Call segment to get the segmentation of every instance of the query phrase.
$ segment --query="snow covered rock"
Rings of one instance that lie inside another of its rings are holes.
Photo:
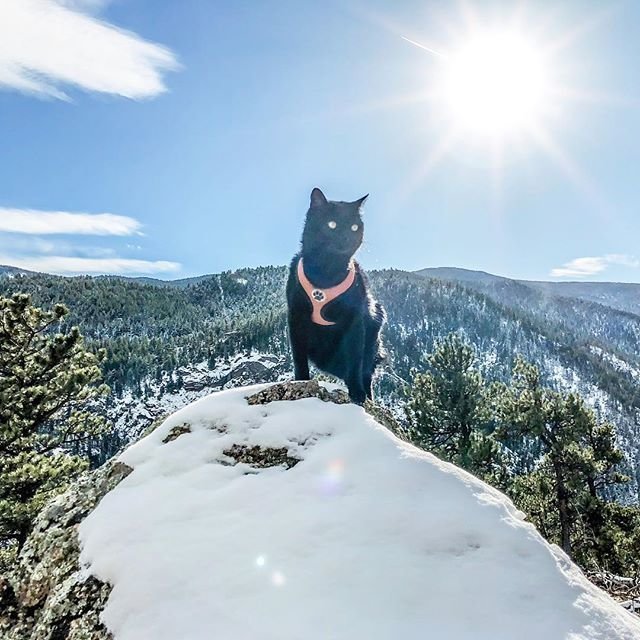
[[[469,475],[399,440],[360,407],[342,403],[344,394],[311,382],[256,386],[214,393],[175,413],[153,432],[125,451],[115,463],[132,470],[78,526],[83,573],[74,575],[103,585],[91,615],[104,606],[100,619],[116,640],[316,640],[405,640],[430,638],[441,640],[639,640],[640,622],[585,579],[581,572],[557,549],[546,543],[503,495]],[[8,637],[81,640],[85,635],[23,634]],[[87,635],[92,640],[101,640],[107,636]]]

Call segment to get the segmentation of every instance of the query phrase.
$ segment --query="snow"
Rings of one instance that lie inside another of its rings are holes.
[[[624,373],[627,373],[633,377],[637,382],[640,378],[640,369],[631,365],[613,353],[610,353],[601,348],[594,345],[589,346],[590,351],[611,364],[618,370]]]
[[[92,574],[114,585],[102,618],[117,640],[301,640],[389,640],[393,638],[447,640],[607,640],[640,638],[640,622],[590,583],[560,550],[547,544],[503,495],[462,471],[397,439],[357,406],[325,403],[315,398],[249,406],[244,398],[267,385],[216,392],[175,413],[151,434],[126,450],[119,459],[134,468],[80,526],[81,560]],[[287,448],[288,455],[302,459],[296,466],[258,469],[233,461],[222,453],[234,444]],[[163,444],[172,428],[188,423],[192,431]]]

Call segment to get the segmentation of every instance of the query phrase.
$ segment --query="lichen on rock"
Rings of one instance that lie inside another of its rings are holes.
[[[168,443],[176,439],[182,435],[186,434],[191,432],[191,426],[185,423],[185,424],[178,425],[172,428],[163,440],[164,444]]]
[[[296,465],[301,459],[290,455],[286,447],[275,448],[255,446],[251,447],[241,444],[236,444],[222,452],[224,455],[232,459],[236,463],[243,463],[255,468],[266,468],[279,466],[283,466],[289,469]]]
[[[347,393],[341,389],[329,390],[319,384],[317,380],[310,380],[306,381],[295,381],[279,383],[274,384],[246,398],[249,405],[266,404],[276,401],[298,400],[306,398],[318,398],[326,402],[332,402],[338,404],[348,404],[350,401]]]

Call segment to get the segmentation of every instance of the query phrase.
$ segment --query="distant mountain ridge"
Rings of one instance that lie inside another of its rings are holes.
[[[37,273],[37,272],[30,271],[16,267],[8,265],[0,265],[0,278],[5,277],[12,277],[16,275],[33,275]]]
[[[537,281],[514,279],[479,270],[473,270],[457,267],[429,267],[413,272],[419,275],[462,284],[483,292],[493,289],[498,289],[511,286],[516,283],[542,293],[587,301],[607,306],[618,310],[640,315],[640,283],[631,283],[580,281]],[[217,274],[203,274],[203,275],[171,280],[141,276],[107,275],[92,276],[98,278],[115,278],[160,287],[170,287],[183,288],[213,278]],[[40,273],[8,265],[0,265],[0,276],[33,275]],[[81,276],[60,276],[64,277],[83,277]]]
[[[543,293],[593,302],[623,311],[640,315],[640,283],[593,282],[571,281],[533,281],[513,279],[484,272],[454,267],[436,267],[417,270],[418,274],[447,281],[460,283],[484,291],[507,286],[511,283],[517,283]]]
[[[175,287],[179,288],[188,286],[212,277],[216,274],[208,274],[172,280],[168,280],[146,276],[130,276],[115,274],[104,274],[100,275],[89,276],[81,275],[55,276],[71,278],[92,277],[99,279],[117,279],[160,287]],[[12,277],[18,275],[33,275],[54,276],[55,274],[33,271],[8,265],[0,265],[0,279],[4,277]]]

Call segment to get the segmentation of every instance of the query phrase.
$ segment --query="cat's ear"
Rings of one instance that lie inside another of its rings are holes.
[[[363,205],[367,198],[368,198],[369,194],[366,194],[366,195],[357,200],[353,202],[353,204],[358,210],[362,208]]]
[[[327,200],[324,194],[319,188],[315,187],[311,192],[310,201],[310,208],[318,208],[323,206],[327,204]]]

